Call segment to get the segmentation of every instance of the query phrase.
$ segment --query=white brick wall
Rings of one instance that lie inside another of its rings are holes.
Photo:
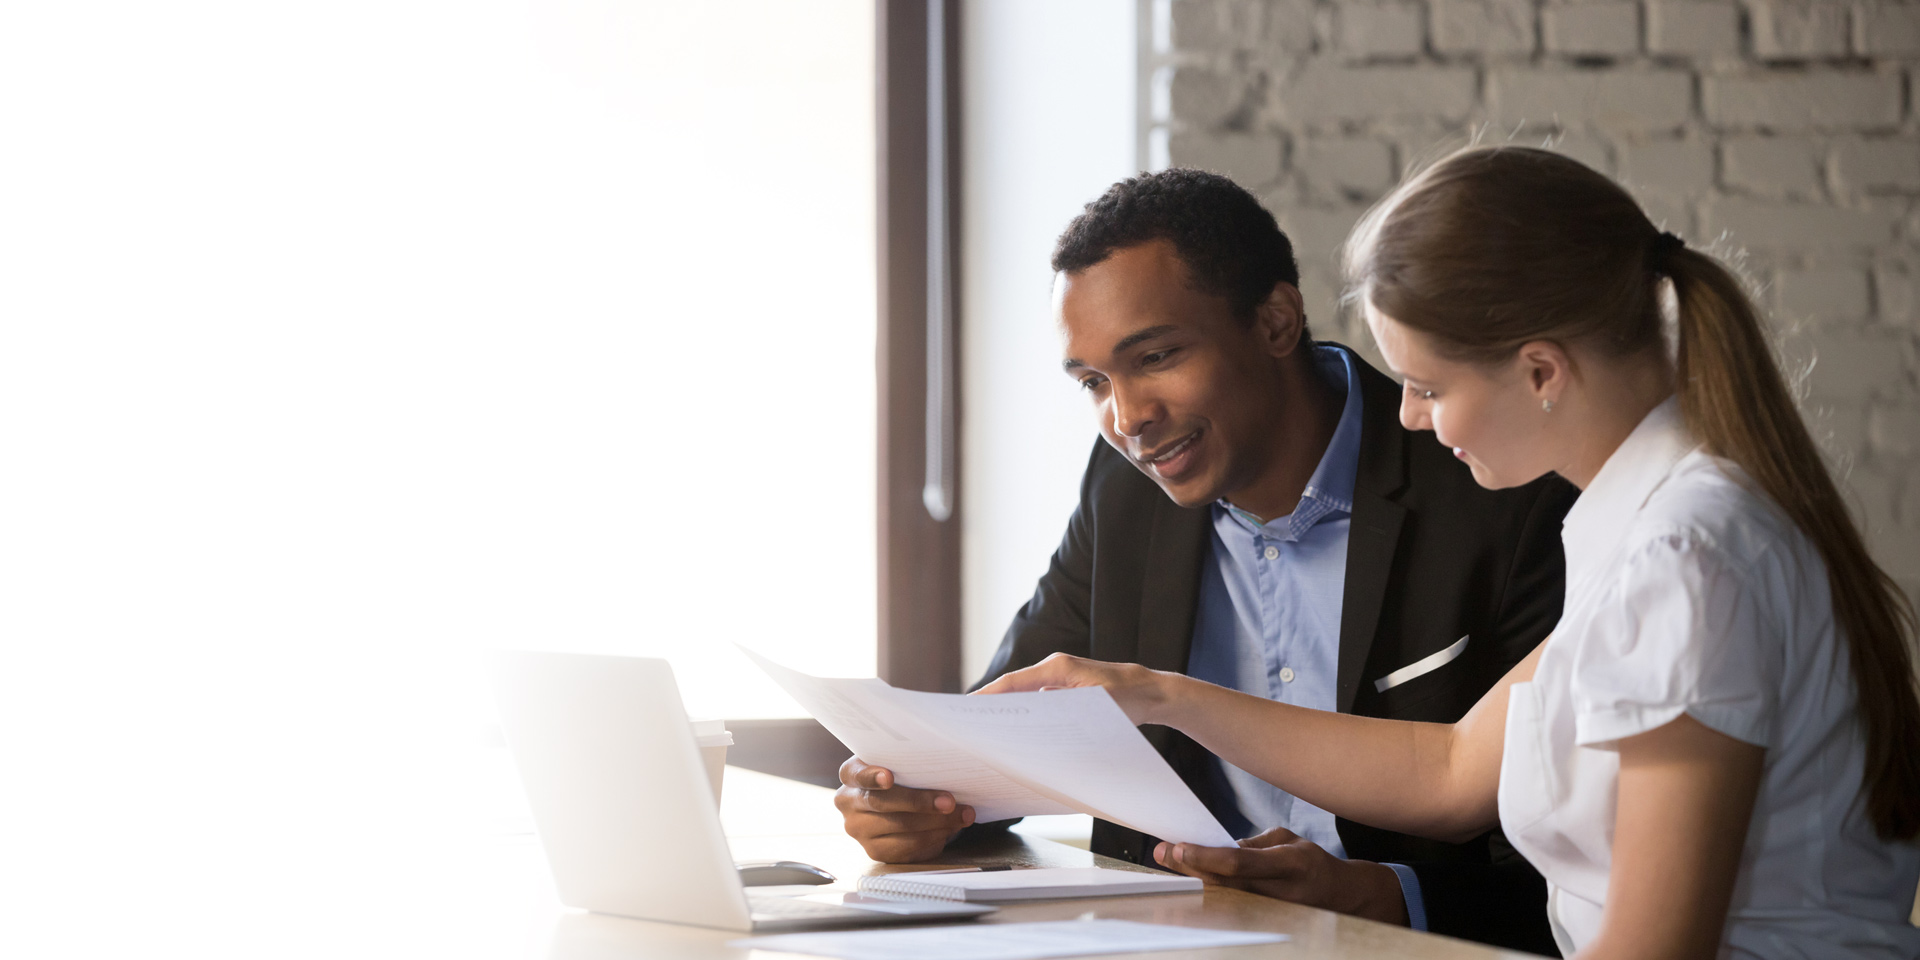
[[[1848,8],[1845,4],[1829,2],[1795,3],[1762,3],[1752,4],[1749,9],[1754,51],[1759,57],[1776,58],[1841,57],[1849,53],[1848,30]]]
[[[1657,221],[1697,244],[1738,252],[1782,336],[1782,353],[1804,376],[1809,420],[1840,464],[1880,557],[1911,592],[1920,592],[1920,119],[1908,103],[1920,66],[1920,4],[1875,0],[1143,0],[1156,19],[1142,58],[1158,79],[1149,138],[1165,161],[1226,171],[1264,198],[1297,243],[1311,318],[1318,333],[1372,349],[1354,322],[1335,311],[1335,250],[1361,212],[1411,166],[1473,138],[1551,145],[1623,180]]]
[[[1774,72],[1759,69],[1721,76],[1703,77],[1703,102],[1706,121],[1720,127],[1783,130],[1840,130],[1894,128],[1902,122],[1904,74],[1897,70],[1862,72],[1842,69],[1831,72]]]
[[[1398,2],[1381,4],[1349,3],[1340,4],[1334,12],[1337,26],[1336,45],[1341,52],[1351,55],[1368,56],[1413,57],[1422,53],[1425,47],[1427,14],[1424,6],[1418,3]]]
[[[1636,53],[1640,46],[1640,7],[1634,3],[1595,3],[1578,5],[1546,7],[1541,11],[1543,39],[1548,52],[1575,55],[1624,56]]]
[[[1525,0],[1433,0],[1433,48],[1444,54],[1479,54],[1494,55],[1530,53],[1535,47],[1536,35],[1534,4]]]
[[[1738,54],[1741,48],[1739,8],[1728,2],[1701,2],[1697,0],[1659,0],[1646,4],[1647,49],[1654,54],[1694,57],[1714,57]]]

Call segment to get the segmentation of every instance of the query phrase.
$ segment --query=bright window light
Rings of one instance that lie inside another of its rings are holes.
[[[451,742],[477,742],[488,710],[479,653],[494,646],[671,656],[692,713],[733,718],[801,713],[731,649],[737,641],[814,673],[872,675],[875,655],[874,46],[871,0],[644,2],[582,0],[98,3],[13,4],[0,19],[0,412],[0,638],[0,760],[25,790],[8,791],[4,821],[34,834],[10,857],[38,863],[25,912],[80,930],[79,909],[108,903],[128,931],[205,930],[186,912],[144,908],[156,892],[220,881],[210,903],[257,895],[309,853],[346,857],[371,820],[450,818]]]

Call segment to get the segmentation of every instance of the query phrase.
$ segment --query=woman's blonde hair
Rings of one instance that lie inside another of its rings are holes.
[[[1916,697],[1913,646],[1916,627],[1912,604],[1872,558],[1792,399],[1756,309],[1738,278],[1724,264],[1656,228],[1625,189],[1565,155],[1528,147],[1474,147],[1443,158],[1395,190],[1358,226],[1346,249],[1350,296],[1431,337],[1456,360],[1504,362],[1526,341],[1548,340],[1624,356],[1666,356],[1661,279],[1670,280],[1678,321],[1673,363],[1679,403],[1688,427],[1710,452],[1738,465],[1811,541],[1825,562],[1835,618],[1849,654],[1866,742],[1864,793],[1868,815],[1882,838],[1908,841],[1920,836],[1920,697]]]

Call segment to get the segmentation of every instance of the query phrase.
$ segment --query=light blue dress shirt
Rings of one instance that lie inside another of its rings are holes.
[[[1319,373],[1346,396],[1336,430],[1293,512],[1265,523],[1223,500],[1213,505],[1212,564],[1204,566],[1187,674],[1212,683],[1281,702],[1324,711],[1337,710],[1337,670],[1347,550],[1362,427],[1361,389],[1353,358],[1342,348],[1320,345],[1314,356]],[[1346,856],[1333,815],[1215,757],[1212,771],[1220,821],[1234,836],[1247,837],[1281,825],[1339,857]],[[1396,868],[1411,915],[1424,922],[1417,881],[1409,869]]]

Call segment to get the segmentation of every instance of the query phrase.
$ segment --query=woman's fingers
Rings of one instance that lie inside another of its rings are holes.
[[[1097,676],[1093,676],[1087,666],[1093,662],[1069,655],[1056,653],[1036,665],[1004,674],[975,693],[992,694],[1035,691],[1044,689],[1096,685],[1101,683]]]
[[[1106,689],[1114,700],[1135,724],[1151,722],[1147,714],[1166,696],[1156,684],[1157,672],[1136,665],[1110,663],[1058,653],[1033,666],[1008,673],[974,692],[984,694],[996,694],[1098,686]]]

